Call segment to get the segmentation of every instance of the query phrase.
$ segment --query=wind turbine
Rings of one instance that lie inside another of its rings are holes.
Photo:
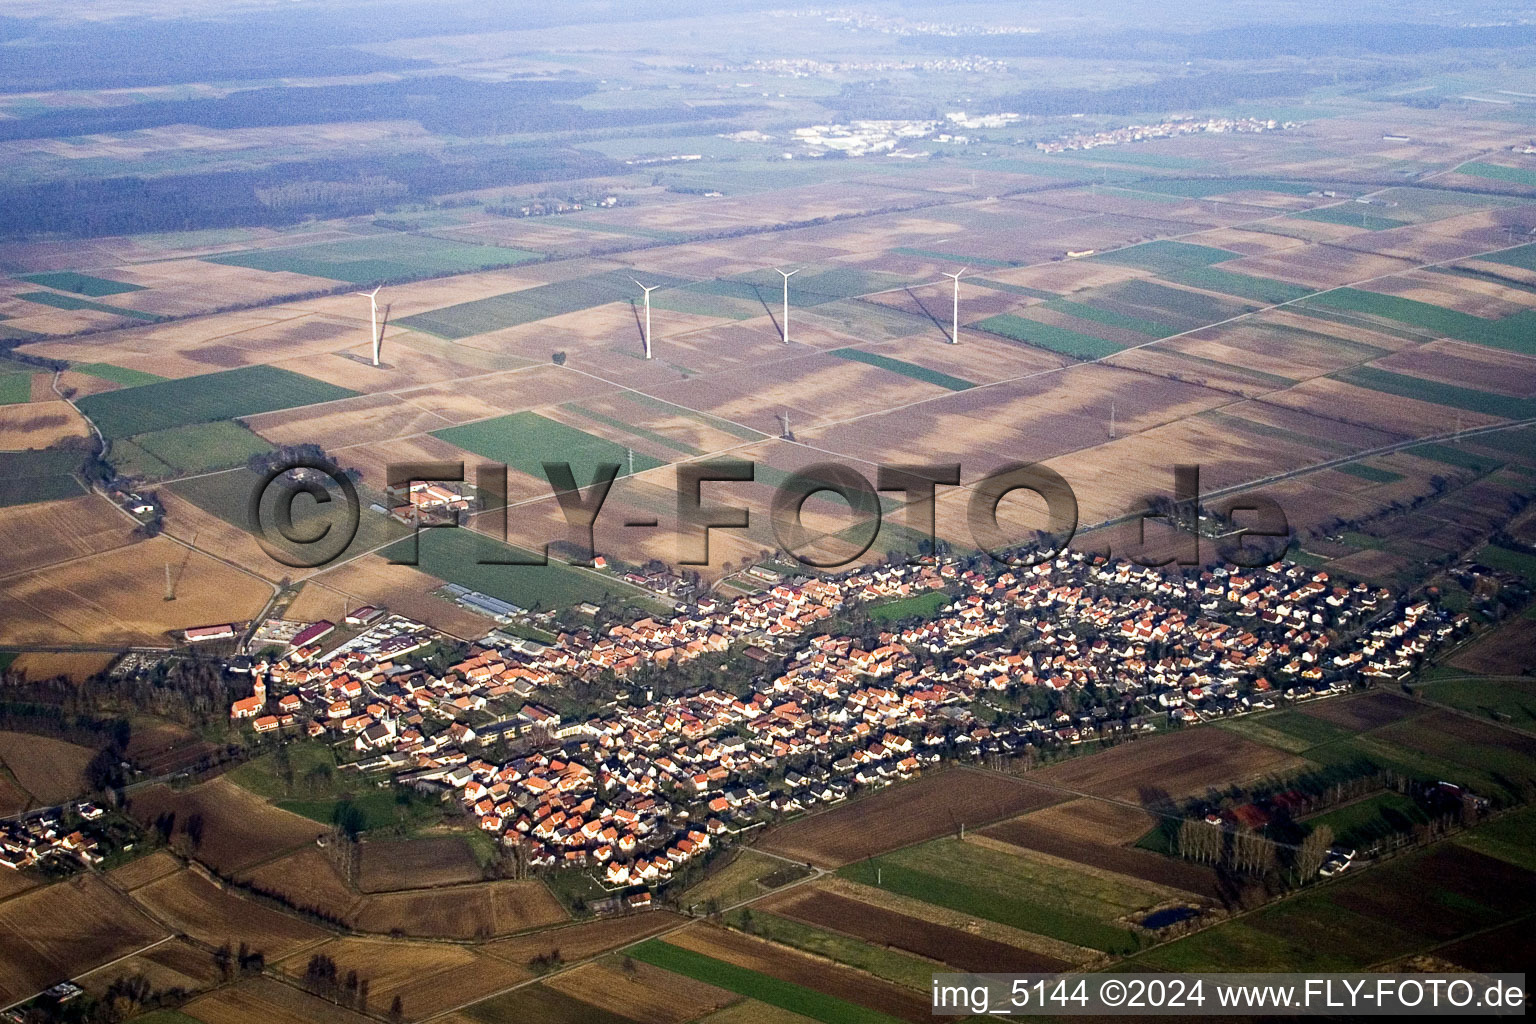
[[[782,332],[784,344],[789,344],[789,313],[788,290],[788,279],[795,274],[799,273],[801,268],[787,272],[775,268],[776,272],[783,278],[783,325]]]
[[[956,273],[943,273],[943,276],[950,277],[954,283],[953,297],[952,330],[951,344],[958,344],[958,285],[960,277],[969,269],[967,267]]]
[[[645,286],[635,279],[630,278],[636,285],[641,288],[644,294],[645,314],[644,349],[646,360],[652,359],[651,309],[650,300],[650,293],[661,286]]]
[[[352,294],[368,297],[370,301],[372,354],[372,365],[376,367],[380,366],[380,344],[381,340],[379,335],[378,316],[376,297],[382,286],[378,286],[371,292],[356,292]]]

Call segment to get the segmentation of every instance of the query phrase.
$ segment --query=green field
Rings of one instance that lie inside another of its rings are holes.
[[[1525,808],[1504,815],[1458,838],[1457,843],[1536,873],[1536,808]]]
[[[1436,337],[1444,336],[1527,354],[1536,354],[1536,310],[1525,310],[1499,320],[1487,319],[1415,300],[1346,287],[1320,293],[1304,300],[1303,307],[1324,307],[1328,309],[1368,314],[1416,327]]]
[[[1056,293],[1037,288],[1007,283],[979,277],[977,278],[968,278],[968,283],[982,286],[990,289],[1047,300],[1059,297]]]
[[[1486,413],[1511,419],[1522,419],[1536,416],[1536,399],[1513,397],[1392,372],[1366,366],[1346,369],[1330,375],[1336,379],[1378,391],[1470,411]]]
[[[33,374],[28,372],[0,373],[0,405],[24,403],[30,401]]]
[[[1159,274],[1176,272],[1192,268],[1241,258],[1242,254],[1219,248],[1169,240],[1156,240],[1086,257],[1090,259],[1150,270]]]
[[[472,271],[519,264],[543,258],[543,254],[519,249],[463,243],[428,236],[392,234],[299,246],[239,252],[205,258],[210,262],[271,272],[287,272],[358,284]]]
[[[1484,564],[1521,575],[1536,585],[1536,556],[1489,543],[1475,553],[1474,558]]]
[[[1391,835],[1408,832],[1414,825],[1427,823],[1430,817],[1408,797],[1388,791],[1306,819],[1303,824],[1307,831],[1311,832],[1325,826],[1332,830],[1336,842],[1344,846],[1367,850],[1375,843]]]
[[[790,278],[789,299],[791,307],[808,308],[867,294],[909,286],[912,282],[906,277],[889,273],[840,267],[826,270],[808,269]],[[757,287],[775,309],[781,308],[775,301],[781,301],[783,292],[782,279],[773,271],[751,273],[728,279],[724,283],[738,283]]]
[[[931,961],[766,912],[738,910],[725,916],[732,926],[757,936],[853,967],[893,983],[926,991],[938,966]]]
[[[1090,302],[1110,308],[1141,311],[1143,315],[1164,327],[1158,334],[1187,331],[1249,313],[1258,308],[1255,303],[1219,297],[1166,285],[1150,280],[1137,279],[1113,284],[1092,290]]]
[[[828,355],[877,367],[917,380],[955,391],[967,390],[976,386],[973,382],[909,362],[854,348],[841,348],[828,351]]]
[[[1449,940],[1536,912],[1536,876],[1515,865],[1455,843],[1441,843],[1366,869],[1347,873],[1334,883],[1311,887],[1270,906],[1138,955],[1132,962],[1137,966],[1179,971],[1352,971],[1437,946]],[[1467,838],[1475,840],[1482,830],[1478,828]]]
[[[1513,183],[1536,188],[1536,171],[1493,164],[1480,161],[1470,161],[1455,168],[1456,173]]]
[[[1156,179],[1146,179],[1135,184],[1138,190],[1191,198],[1223,195],[1241,191],[1264,191],[1283,194],[1304,196],[1318,189],[1318,185],[1267,178],[1241,179],[1233,178],[1212,179],[1160,180]]]
[[[153,383],[133,388],[87,396],[76,403],[108,438],[118,438],[183,426],[355,397],[358,393],[286,370],[264,365],[256,365],[221,372]]]
[[[1403,475],[1386,469],[1359,463],[1349,463],[1337,467],[1340,471],[1353,476],[1376,483],[1389,483],[1403,479]]]
[[[895,1024],[894,1019],[875,1011],[791,982],[785,981],[670,944],[658,939],[651,939],[627,951],[636,959],[827,1024]]]
[[[584,487],[592,480],[598,463],[614,463],[620,465],[620,476],[629,474],[629,450],[624,446],[532,412],[524,411],[485,421],[434,431],[433,436],[537,478],[544,478],[543,462],[570,462],[577,485]],[[663,462],[647,455],[634,453],[634,470],[638,472],[663,466]]]
[[[532,562],[535,554],[503,543],[467,528],[423,529],[419,535],[419,567],[425,573],[514,604],[525,609],[568,608],[585,601],[601,602],[608,593],[644,601],[644,595],[629,585],[565,563],[552,556],[548,565],[496,564],[494,560]],[[405,538],[380,552],[390,561],[404,561],[412,558],[412,538]]]
[[[878,622],[889,624],[905,618],[918,617],[926,619],[931,618],[952,599],[950,595],[942,591],[930,591],[923,593],[871,606],[868,610],[871,618]]]
[[[1008,268],[1023,265],[1018,261],[1004,260],[904,246],[891,249],[891,253],[930,259],[937,259],[969,266],[994,267]]]
[[[130,387],[159,382],[168,379],[151,373],[116,366],[106,363],[85,363],[72,365],[70,370]]]
[[[144,290],[143,286],[121,282],[71,271],[58,271],[21,275],[18,279],[50,288],[95,298],[135,291]]]
[[[1341,205],[1329,206],[1292,214],[1292,218],[1359,227],[1374,231],[1406,226],[1409,222],[1375,214],[1371,205],[1358,203],[1352,203]]]
[[[609,271],[457,304],[396,320],[397,324],[450,340],[454,340],[616,302],[640,303],[642,294],[627,271]],[[676,287],[686,283],[682,279],[654,273],[646,275],[645,285],[663,288]]]
[[[1161,338],[1176,332],[1176,328],[1137,316],[1096,305],[1063,299],[1054,299],[1043,303],[1041,307],[1065,314],[1079,319],[1141,334],[1151,338]]]
[[[1283,281],[1255,276],[1221,269],[1213,266],[1201,266],[1184,270],[1169,277],[1170,281],[1270,304],[1294,301],[1313,293],[1313,289]]]
[[[1429,681],[1414,691],[1424,698],[1485,717],[1499,716],[1519,727],[1529,729],[1536,725],[1536,679],[1446,679]],[[1505,628],[1532,628],[1525,626],[1505,626]]]
[[[0,506],[17,505],[77,496],[85,490],[74,474],[84,460],[83,452],[55,448],[51,449],[0,452]]]
[[[1316,745],[1353,736],[1354,731],[1293,709],[1221,720],[1218,727],[1242,734],[1260,743],[1293,753],[1301,753]]]
[[[134,436],[114,443],[111,455],[113,464],[126,475],[154,479],[149,471],[157,462],[177,474],[198,473],[244,465],[251,456],[272,450],[271,445],[241,424],[226,419],[214,422],[194,424]],[[140,472],[130,472],[128,465],[142,467]],[[140,453],[149,456],[152,462],[142,459]]]
[[[38,304],[71,311],[88,310],[101,312],[149,322],[157,322],[164,318],[158,315],[101,303],[69,295],[64,295],[53,292],[29,292],[17,294],[16,298]]]
[[[1130,880],[1109,881],[954,839],[945,839],[908,848],[841,868],[839,874],[858,882],[1080,946],[1118,954],[1132,953],[1140,944],[1137,935],[1113,921],[1157,902],[1156,895],[1135,887]]]
[[[1446,464],[1476,471],[1488,471],[1502,464],[1501,460],[1491,456],[1472,452],[1454,445],[1432,442],[1406,449],[1407,453]]]
[[[1067,329],[1041,323],[1013,314],[998,314],[973,324],[975,328],[1078,359],[1098,359],[1121,351],[1123,346],[1100,338]]]
[[[1496,253],[1476,257],[1481,261],[1498,263],[1530,270],[1536,270],[1536,242]]]

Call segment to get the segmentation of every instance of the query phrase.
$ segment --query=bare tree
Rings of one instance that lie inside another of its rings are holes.
[[[1309,880],[1316,874],[1326,858],[1333,841],[1334,834],[1331,828],[1325,825],[1320,825],[1304,838],[1296,856],[1296,870],[1301,881]]]

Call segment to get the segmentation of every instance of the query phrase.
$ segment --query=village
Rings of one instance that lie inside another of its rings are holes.
[[[421,623],[366,607],[348,617],[364,630],[333,649],[321,643],[333,624],[316,623],[291,636],[286,655],[249,664],[255,693],[230,709],[259,733],[297,734],[352,746],[360,771],[450,798],[531,868],[582,868],[613,891],[665,884],[678,869],[745,830],[917,774],[947,758],[1016,758],[1080,743],[1201,722],[1404,678],[1430,650],[1466,628],[1466,618],[1362,584],[1340,585],[1318,570],[1282,562],[1254,571],[1221,566],[1181,574],[1075,552],[1031,567],[987,573],[954,559],[865,569],[816,580],[754,567],[764,589],[731,600],[703,597],[672,618],[567,626],[548,644],[496,630],[441,674],[411,662],[409,655],[446,639]],[[704,656],[739,656],[741,686],[734,693],[706,685],[658,697],[654,684]],[[840,627],[862,609],[930,599],[939,602],[858,637]],[[614,698],[579,716],[556,712],[563,691],[577,684],[607,686]],[[490,743],[517,738],[519,754],[502,761],[485,756]]]
[[[1103,131],[1078,133],[1047,141],[1035,142],[1035,149],[1045,153],[1055,153],[1096,148],[1201,133],[1255,133],[1292,129],[1298,126],[1297,122],[1249,117],[1241,118],[1214,117],[1203,119],[1171,119],[1151,124],[1130,125]]]

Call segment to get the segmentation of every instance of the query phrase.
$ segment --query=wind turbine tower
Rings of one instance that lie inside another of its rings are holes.
[[[645,359],[650,360],[652,356],[651,310],[650,293],[661,286],[654,286],[646,287],[635,279],[630,278],[636,285],[641,288],[644,294],[645,314],[644,349]]]
[[[958,303],[959,291],[958,286],[960,278],[969,268],[962,268],[960,272],[950,273],[944,273],[943,276],[950,277],[953,281],[952,334],[950,344],[958,344]]]
[[[790,417],[789,412],[787,409],[779,416],[782,426],[781,438],[788,440],[793,438],[790,427]]]
[[[788,272],[775,268],[776,272],[783,278],[783,318],[782,337],[785,344],[790,344],[789,326],[788,278],[799,272],[801,268]]]
[[[357,292],[353,294],[368,297],[370,301],[371,339],[372,351],[372,365],[376,367],[380,366],[380,345],[381,341],[378,323],[378,313],[376,297],[382,286],[378,286],[371,292]]]

